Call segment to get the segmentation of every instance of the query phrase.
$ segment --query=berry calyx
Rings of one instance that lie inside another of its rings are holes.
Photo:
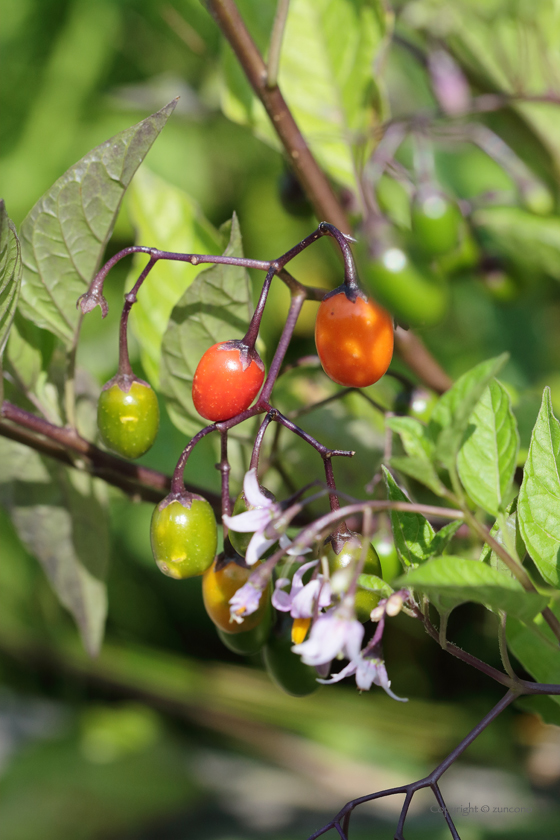
[[[358,293],[353,302],[343,286],[320,302],[315,328],[315,339],[318,354],[325,373],[336,383],[349,387],[365,387],[378,381],[387,371],[393,355],[393,325],[391,315],[372,299]]]
[[[99,431],[104,444],[123,457],[135,459],[146,453],[151,447],[156,437],[159,426],[159,408],[156,395],[148,383],[133,376],[125,375],[118,375],[106,383],[101,393],[98,404],[97,419]]]
[[[211,565],[215,556],[217,545],[217,525],[215,515],[208,501],[201,496],[185,492],[179,496],[172,493],[154,509],[151,522],[151,545],[154,558],[160,570],[168,576],[177,579],[183,579],[203,574]]]
[[[218,422],[230,419],[248,408],[256,397],[263,383],[264,377],[264,365],[258,354],[239,341],[230,341],[216,344],[209,348],[202,357],[197,367],[193,380],[192,394],[195,407],[200,415],[211,422]]]
[[[343,543],[342,547],[338,553],[336,552],[332,542],[329,540],[325,545],[323,552],[327,559],[331,575],[335,572],[353,565],[359,561],[362,555],[364,537],[356,532],[349,531],[342,535]],[[381,565],[378,554],[373,546],[368,544],[364,562],[361,573],[381,577],[382,573]]]

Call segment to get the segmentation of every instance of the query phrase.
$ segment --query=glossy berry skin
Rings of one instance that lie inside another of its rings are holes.
[[[296,697],[302,697],[314,693],[321,685],[316,681],[318,675],[314,667],[304,664],[299,656],[292,652],[291,621],[281,621],[279,627],[274,628],[266,645],[263,652],[266,669],[270,677],[277,687],[289,695]]]
[[[361,623],[365,623],[370,620],[370,615],[373,609],[376,607],[383,596],[378,592],[373,592],[360,587],[356,590],[354,608],[355,606],[356,617]]]
[[[349,387],[365,387],[378,381],[387,371],[393,355],[393,325],[391,315],[371,298],[365,299],[359,295],[353,303],[343,290],[323,299],[319,307],[315,328],[315,339],[317,351],[325,373],[336,383]]]
[[[250,532],[236,532],[230,528],[228,534],[231,544],[237,553],[243,557],[245,557],[249,543],[254,534]],[[248,504],[243,491],[240,492],[236,499],[233,507],[232,516],[236,516],[249,510],[255,509],[253,505]],[[265,488],[259,485],[262,493],[273,501],[275,501],[274,495]],[[263,556],[268,556],[275,547],[273,545]]]
[[[199,362],[193,380],[192,394],[195,407],[200,415],[211,422],[226,421],[249,407],[259,392],[264,380],[264,366],[256,353],[244,363],[240,342],[231,341],[216,344],[209,348]]]
[[[243,567],[234,562],[231,562],[218,570],[215,562],[206,572],[203,577],[202,590],[204,606],[209,617],[216,626],[226,633],[231,634],[245,633],[257,627],[263,620],[269,607],[270,593],[266,590],[261,596],[258,609],[253,613],[249,615],[240,623],[230,620],[230,608],[229,601],[239,588],[247,582],[252,569]]]
[[[339,553],[335,552],[333,545],[329,541],[322,552],[327,559],[330,574],[354,565],[361,557],[363,538],[360,534],[349,532],[348,537]],[[369,620],[372,609],[376,606],[382,597],[380,593],[372,592],[358,585],[355,598],[356,617],[363,623]],[[363,568],[361,574],[382,577],[382,569],[379,557],[374,547],[370,544],[368,546]]]
[[[357,562],[361,557],[363,541],[363,537],[359,534],[352,532],[348,532],[348,537],[345,541],[341,550],[337,555],[331,542],[326,543],[325,547],[323,552],[327,559],[330,573],[343,569]],[[364,565],[362,569],[362,574],[382,576],[382,571],[380,561],[377,553],[374,547],[370,544],[367,549]]]
[[[272,624],[272,607],[269,600],[267,606],[263,619],[257,626],[250,630],[237,633],[226,632],[217,626],[217,633],[224,646],[233,652],[238,654],[247,656],[257,654],[263,647],[269,638]]]
[[[101,393],[98,404],[97,419],[99,431],[104,444],[113,451],[126,458],[135,459],[146,453],[151,447],[156,437],[159,426],[159,408],[157,398],[153,390],[146,382],[128,377],[116,377],[107,383]]]
[[[372,541],[379,558],[383,572],[382,576],[384,580],[388,581],[389,583],[402,574],[403,570],[393,539],[390,535],[378,532],[374,537]]]
[[[459,228],[461,216],[457,205],[436,189],[419,190],[413,203],[411,216],[412,228],[416,243],[426,256],[431,257],[443,255],[455,249],[459,240]]]
[[[203,574],[211,565],[215,556],[217,545],[217,526],[214,513],[209,503],[201,497],[188,493],[184,499],[173,498],[170,502],[168,498],[155,507],[151,522],[151,544],[154,558],[160,570],[168,576],[177,579],[183,579]],[[190,506],[184,502],[190,501]]]

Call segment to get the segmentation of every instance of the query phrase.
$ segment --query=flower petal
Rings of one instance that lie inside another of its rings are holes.
[[[262,532],[271,520],[270,512],[262,509],[256,509],[243,512],[234,516],[223,515],[222,520],[227,527],[236,532],[243,533],[250,533],[260,530]]]
[[[248,566],[254,565],[267,550],[270,547],[275,544],[276,540],[268,540],[261,531],[256,531],[248,544],[245,560]]]
[[[338,673],[333,675],[327,680],[322,679],[318,679],[317,682],[327,685],[328,684],[336,683],[347,677],[353,675],[356,671],[356,662],[351,662]]]
[[[255,612],[258,608],[262,592],[254,586],[249,581],[237,590],[229,601],[230,607],[231,620],[241,624],[245,617]]]
[[[279,611],[286,612],[290,611],[292,599],[290,593],[283,591],[284,587],[290,585],[291,581],[286,578],[279,578],[275,584],[275,590],[271,599],[273,607]]]
[[[274,501],[263,494],[260,488],[257,476],[257,472],[254,467],[246,473],[244,478],[243,489],[246,501],[250,505],[259,508],[269,508],[275,505]]]

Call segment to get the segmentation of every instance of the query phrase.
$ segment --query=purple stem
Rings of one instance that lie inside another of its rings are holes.
[[[217,467],[220,471],[221,475],[221,487],[222,515],[231,515],[231,502],[229,490],[229,476],[231,469],[228,459],[228,449],[227,430],[220,431],[221,437],[221,460]],[[224,540],[227,535],[227,527],[224,522],[223,526],[224,532]]]
[[[278,345],[259,399],[258,406],[262,403],[266,403],[266,411],[271,407],[268,405],[274,385],[289,345],[297,320],[305,299],[304,294],[294,294],[292,297],[289,312]]]
[[[272,408],[265,417],[256,436],[251,457],[249,469],[253,469],[258,470],[261,448],[265,432],[268,426],[273,419],[275,419],[278,413],[276,409]]]
[[[152,257],[140,275],[131,291],[126,295],[121,317],[119,335],[119,359],[118,374],[126,376],[132,376],[133,372],[130,363],[128,350],[127,329],[129,316],[132,306],[137,301],[137,294],[142,284],[156,263],[158,261]]]
[[[277,272],[277,267],[273,263],[268,270],[261,292],[258,303],[245,336],[241,342],[248,347],[251,352],[254,349],[258,334],[263,314],[271,284],[273,278]]]

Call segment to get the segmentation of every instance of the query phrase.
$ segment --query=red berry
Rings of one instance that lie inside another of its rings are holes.
[[[192,393],[195,408],[202,417],[213,422],[226,421],[249,407],[261,388],[264,378],[264,365],[255,350],[251,352],[238,341],[217,343],[208,349],[201,359],[194,375]]]

